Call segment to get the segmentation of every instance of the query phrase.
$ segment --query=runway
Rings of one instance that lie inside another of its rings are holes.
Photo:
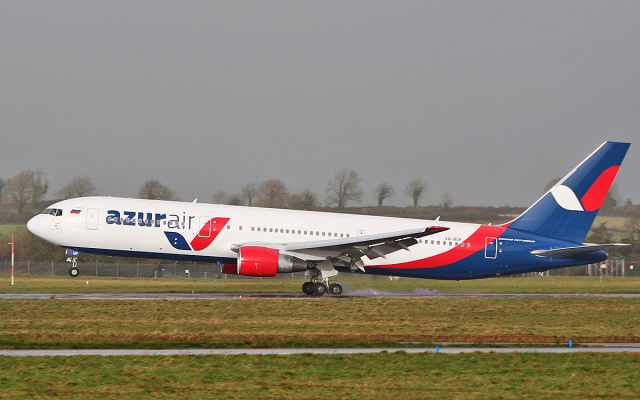
[[[300,293],[246,293],[242,294],[236,293],[120,293],[67,294],[45,293],[30,293],[20,294],[13,293],[9,294],[0,294],[0,299],[10,300],[67,299],[90,300],[112,299],[119,300],[143,300],[166,299],[269,299],[303,299],[314,298]],[[576,298],[582,297],[595,298],[640,298],[640,293],[599,294],[579,293],[536,293],[532,294],[490,293],[445,293],[426,291],[419,291],[400,293],[367,290],[365,291],[356,291],[339,296],[323,296],[327,298],[366,298],[370,297],[387,298],[427,298],[431,297],[468,298]]]
[[[471,347],[405,348],[392,347],[384,348],[280,348],[258,349],[253,348],[247,349],[86,349],[0,350],[0,356],[20,357],[75,356],[191,356],[198,355],[202,356],[267,355],[294,355],[307,354],[330,355],[374,354],[383,353],[408,353],[412,354],[429,353],[459,354],[470,353],[537,353],[556,354],[579,353],[640,353],[640,344],[609,344],[601,347]]]

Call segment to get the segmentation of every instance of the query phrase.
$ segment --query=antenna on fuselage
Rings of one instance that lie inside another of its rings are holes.
[[[192,203],[197,203],[198,199],[199,198],[195,198]]]
[[[439,221],[440,220],[440,216],[438,216],[435,220],[435,221]]]

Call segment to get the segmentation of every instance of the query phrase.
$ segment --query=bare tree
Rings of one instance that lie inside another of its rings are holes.
[[[285,208],[287,205],[287,201],[289,194],[287,189],[284,183],[277,179],[270,179],[263,182],[258,189],[257,198],[260,206],[274,208]]]
[[[95,186],[91,180],[88,176],[74,177],[70,182],[58,191],[57,194],[61,197],[65,199],[81,197],[95,195]]]
[[[406,194],[411,198],[413,203],[413,207],[418,207],[419,203],[421,199],[424,195],[427,189],[427,184],[424,180],[420,178],[416,178],[409,183],[406,188]]]
[[[255,184],[247,184],[241,189],[241,193],[242,195],[245,199],[248,206],[253,206],[254,201],[257,196],[258,192],[258,190]]]
[[[226,204],[228,200],[228,198],[226,194],[223,190],[219,190],[213,194],[213,202],[216,204]]]
[[[395,192],[394,193],[394,189],[392,185],[387,183],[381,183],[376,187],[375,192],[378,204],[378,206],[382,206],[385,200],[393,196]]]
[[[27,205],[34,205],[42,199],[48,190],[48,183],[42,171],[37,171],[29,170],[20,172],[8,180],[6,186],[7,196],[15,205],[19,215],[24,216]]]
[[[0,203],[2,203],[4,199],[5,193],[4,189],[6,184],[6,180],[4,178],[0,178]]]
[[[227,203],[230,205],[244,205],[244,197],[243,195],[238,193],[231,196],[229,198]]]
[[[146,199],[163,200],[176,200],[177,198],[175,192],[157,180],[148,180],[143,183],[138,193],[138,198]]]
[[[444,192],[441,197],[441,207],[445,208],[449,208],[453,206],[454,201],[453,200],[453,196],[448,192]]]
[[[611,187],[606,196],[602,204],[600,209],[605,213],[610,212],[617,208],[618,206],[622,204],[622,199],[619,192],[619,187],[616,181]]]
[[[349,201],[354,201],[359,203],[362,199],[363,193],[360,186],[361,179],[356,171],[347,169],[342,169],[335,174],[333,179],[328,182],[327,189],[327,202],[330,206],[336,204],[338,208],[344,208]]]
[[[292,194],[289,198],[289,207],[295,209],[301,209],[308,210],[317,207],[318,199],[316,194],[310,190],[307,189],[302,192],[296,194]]]

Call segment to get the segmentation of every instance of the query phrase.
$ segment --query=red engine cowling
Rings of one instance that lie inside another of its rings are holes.
[[[241,246],[239,251],[236,274],[248,276],[265,277],[273,277],[277,273],[306,271],[307,266],[306,261],[290,256],[280,254],[278,250],[270,248],[258,246]]]

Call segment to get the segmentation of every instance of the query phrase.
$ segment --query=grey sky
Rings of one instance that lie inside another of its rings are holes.
[[[242,185],[274,177],[282,179],[293,192],[308,188],[323,194],[328,179],[338,168],[353,168],[361,174],[367,195],[364,203],[375,203],[371,191],[382,180],[394,184],[397,192],[392,204],[407,205],[404,187],[411,178],[421,176],[430,183],[426,203],[437,203],[442,192],[450,191],[458,204],[527,205],[536,199],[547,180],[565,173],[605,139],[634,141],[618,179],[623,196],[640,202],[640,22],[640,1],[312,1],[44,1],[0,1],[0,176],[8,177],[23,169],[41,168],[47,173],[53,193],[76,175],[91,175],[101,194],[134,196],[144,179],[157,178],[176,190],[182,199],[209,201],[215,191],[237,192]]]

